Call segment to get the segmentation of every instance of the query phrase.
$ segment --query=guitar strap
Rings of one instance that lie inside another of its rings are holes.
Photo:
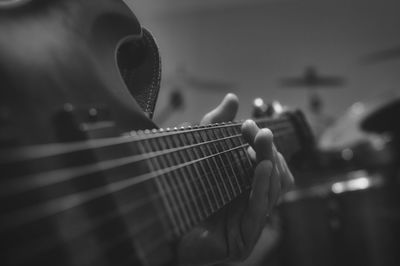
[[[161,61],[158,48],[150,32],[143,28],[142,29],[141,36],[125,43],[120,47],[117,56],[118,66],[125,82],[129,90],[141,108],[147,114],[148,118],[152,118],[160,87],[161,77]]]

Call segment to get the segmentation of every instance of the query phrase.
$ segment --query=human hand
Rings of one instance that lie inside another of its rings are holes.
[[[293,178],[284,159],[273,144],[273,136],[270,130],[258,128],[254,121],[248,120],[242,125],[242,135],[250,145],[248,151],[249,155],[255,163],[255,167],[251,192],[243,195],[185,235],[181,240],[178,249],[178,258],[181,265],[207,265],[222,262],[229,262],[243,260],[250,254],[262,231],[267,217],[281,194],[289,189],[293,182]],[[228,94],[217,108],[206,114],[200,124],[204,125],[234,120],[238,108],[238,98],[233,94]]]

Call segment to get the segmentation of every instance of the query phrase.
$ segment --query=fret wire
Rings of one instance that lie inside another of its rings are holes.
[[[196,184],[196,188],[198,195],[199,195],[207,189],[203,179],[201,178],[195,178],[201,176],[197,168],[192,165],[192,166],[188,167],[189,176],[190,176],[192,181],[197,183]],[[209,193],[204,193],[205,197],[200,197],[200,202],[202,206],[203,213],[202,214],[203,218],[209,216],[212,211],[210,195],[207,194]],[[181,134],[180,137],[181,143],[184,145],[190,145],[190,141],[189,140],[186,136],[186,134]],[[187,150],[183,150],[182,152],[182,156],[188,158],[190,159],[188,160],[193,160],[193,153],[192,153]]]
[[[204,188],[202,184],[201,183],[201,179],[196,177],[193,170],[194,166],[189,167],[185,168],[189,178],[190,178],[190,183],[193,184],[193,189],[192,194],[194,192],[195,196],[200,195],[200,194]],[[197,207],[199,219],[203,221],[204,217],[208,216],[207,211],[207,205],[204,201],[204,198],[200,197],[197,197],[196,205],[198,205]],[[181,134],[179,135],[175,135],[177,139],[177,142],[179,146],[183,146],[188,145],[188,143],[184,137],[185,134]],[[180,158],[180,162],[185,162],[185,159],[189,158],[190,161],[190,156],[188,150],[184,150],[177,153]],[[201,205],[201,207],[198,206]]]
[[[236,160],[234,155],[234,151],[233,153],[225,154],[226,158],[231,167],[234,179],[238,189],[238,195],[242,193],[242,188],[237,175],[239,174],[240,176],[240,172],[239,168],[241,168],[240,160],[238,160],[239,164],[233,164],[230,162],[235,162]],[[229,146],[236,146],[231,142],[229,145],[227,141],[230,139],[224,137],[229,135],[228,131],[223,131],[227,129],[225,128],[219,128],[221,129],[215,131],[217,135],[218,132],[217,138],[218,137],[222,137],[224,140],[220,142],[220,146],[221,145],[223,150],[229,148]],[[243,136],[242,135],[238,138],[242,138]]]
[[[137,230],[137,232],[139,232],[145,228],[152,223],[156,222],[158,220],[156,219],[150,219],[150,220],[142,222],[143,227],[139,227]],[[159,198],[161,196],[157,194],[145,200],[141,203],[143,205],[148,204],[152,204],[152,201]],[[182,183],[177,185],[173,185],[172,190],[172,191],[177,189],[180,187],[184,186],[184,183]],[[129,208],[126,210],[134,209],[139,207],[142,205],[139,205],[136,201],[135,203],[134,202],[135,206],[134,208]],[[176,205],[172,207],[175,208],[182,208],[182,206]],[[206,172],[204,176],[201,177],[203,177],[208,175],[212,173],[213,172]],[[222,168],[225,169],[230,166],[223,165]],[[201,192],[201,193],[205,193],[213,188],[211,186],[210,189],[206,190],[205,192]],[[168,214],[165,214],[161,215],[161,218],[166,217],[164,216]],[[189,201],[193,200],[194,199],[189,199]],[[216,211],[218,210],[214,210],[213,213]]]
[[[195,199],[195,196],[192,188],[188,181],[187,174],[187,167],[185,167],[178,170],[181,174],[181,176],[177,175],[178,180],[182,183],[182,179],[185,186],[186,184],[185,189],[183,189],[184,193],[188,199],[191,198]],[[200,210],[198,205],[196,201],[193,201],[193,206],[189,206],[190,211],[193,224],[195,224],[201,219]],[[184,160],[179,156],[179,152],[175,152],[171,154],[173,155],[172,156],[177,163],[178,164],[185,163],[185,160]],[[179,148],[179,142],[175,142],[177,141],[173,137],[178,135],[175,135],[170,138],[168,138],[167,142],[171,147],[178,146]]]
[[[240,176],[244,174],[243,169],[243,165],[240,161],[240,159],[235,152],[231,152],[233,153],[229,153],[230,161],[234,162],[236,161],[239,163],[233,164],[232,163],[235,174],[235,180],[238,185],[239,194],[242,194],[244,186],[243,182],[241,181],[242,177]],[[225,144],[225,147],[234,146],[235,146],[234,142],[230,139],[227,139],[221,142]],[[221,131],[222,135],[225,136],[230,134],[226,128],[222,128]]]
[[[154,195],[156,196],[152,196],[152,200],[156,199],[160,197],[160,195]],[[224,164],[222,167],[222,169],[228,169],[226,168],[230,166],[228,166]],[[149,200],[146,200],[144,203],[144,204],[148,204],[152,202]],[[145,221],[147,222],[143,222],[143,224],[148,224],[149,222],[150,221]],[[172,208],[182,208],[179,206],[175,206]],[[151,219],[150,222],[155,222],[154,221],[154,219]],[[207,172],[206,175],[208,175],[212,172]],[[182,186],[185,184],[179,184],[178,187],[180,186]],[[176,187],[174,187],[173,189],[178,188]],[[191,199],[188,201],[192,200],[194,199]],[[203,192],[201,193],[206,193],[204,192]]]
[[[242,192],[239,181],[238,180],[237,174],[239,173],[236,168],[236,165],[232,164],[232,163],[234,160],[232,153],[228,153],[230,154],[224,154],[226,155],[225,158],[229,165],[232,173],[232,177],[237,185],[235,189],[235,187],[231,181],[232,187],[233,187],[235,192],[235,196],[240,195]],[[224,135],[223,129],[222,129],[214,131],[216,136],[214,137],[222,139],[226,137],[228,135]],[[221,150],[223,150],[228,149],[229,145],[224,141],[222,141],[218,144],[220,144]]]
[[[176,182],[174,183],[184,183],[186,187],[181,189],[182,197],[183,199],[184,197],[184,202],[189,202],[190,197],[188,193],[188,187],[186,181],[187,181],[184,175],[183,168],[180,168],[176,170],[175,174],[171,174],[171,178]],[[193,210],[193,206],[185,206],[189,220],[189,227],[196,223],[196,217]],[[170,155],[166,155],[164,156],[168,158],[174,163],[169,165],[178,165],[180,164],[178,158],[177,158],[175,153],[171,153]],[[173,148],[174,144],[172,143],[171,138],[165,138],[164,141],[167,145],[166,147],[169,148]],[[184,181],[182,182],[182,178]]]
[[[182,204],[182,200],[179,195],[179,193],[168,193],[170,199],[172,203],[172,208],[176,216],[180,226],[178,227],[179,231],[180,232],[184,232],[186,229],[187,224],[184,212],[186,212],[186,210],[182,208],[183,209],[175,209],[174,206],[179,206]],[[168,192],[171,191],[171,187],[175,187],[175,183],[172,179],[170,173],[165,173],[154,179],[158,179],[165,184],[166,187]],[[157,156],[152,160],[156,161],[158,168],[158,170],[163,169],[166,167],[168,167],[169,163],[165,158],[161,156]],[[155,139],[155,140],[159,146],[163,149],[165,149],[165,143],[161,141],[157,141],[161,139]],[[181,187],[177,187],[179,188],[174,191],[179,191]]]
[[[161,175],[159,178],[155,178],[155,180],[156,184],[160,184],[161,190],[165,192],[165,200],[167,200],[166,208],[171,214],[170,216],[173,221],[174,225],[175,233],[179,235],[179,234],[185,230],[185,227],[181,213],[175,210],[173,206],[178,206],[178,203],[175,197],[176,196],[171,193],[167,193],[170,191],[170,186],[169,182],[164,179],[165,175]],[[151,159],[152,163],[148,163],[149,167],[154,168],[154,165],[158,170],[163,168],[162,163],[162,158],[158,157],[155,157]],[[161,148],[162,147],[160,143],[154,143],[152,144],[160,147]],[[151,141],[147,140],[146,139],[145,143]],[[152,143],[148,143],[149,146]]]
[[[203,185],[206,187],[206,183],[211,191],[211,195],[208,195],[208,203],[209,201],[211,211],[214,212],[214,210],[218,209],[217,199],[217,195],[215,191],[215,187],[212,183],[211,178],[215,180],[214,176],[215,172],[212,172],[212,175],[204,175],[205,177],[206,178],[204,178],[206,182],[201,178],[200,179]],[[193,160],[198,159],[203,157],[200,153],[200,149],[193,148],[193,153],[195,154],[194,159],[192,153],[187,152],[189,155],[190,160]],[[185,134],[186,138],[187,139],[189,144],[194,143],[198,140],[196,140],[194,134],[191,132],[187,132],[189,133]],[[199,162],[199,168],[194,167],[197,172],[203,171],[201,172],[206,173],[208,172],[205,166],[205,164],[202,160],[202,162]],[[213,202],[217,205],[214,208]],[[214,200],[214,201],[211,200],[211,196]],[[199,175],[199,176],[203,176],[203,175]]]
[[[245,168],[245,166],[241,160],[241,158],[240,154],[236,151],[231,153],[230,154],[240,163],[238,169],[240,174],[239,177],[240,177],[238,181],[240,182],[240,187],[245,187],[245,183],[246,183],[243,177],[245,173],[243,172]],[[229,142],[229,145],[227,146],[234,146],[238,145],[234,140],[233,138],[232,138],[224,140]],[[233,133],[230,127],[230,129],[226,128],[221,129],[226,132],[227,135],[232,134],[234,134],[234,131]]]
[[[221,194],[220,193],[221,199],[221,203],[223,207],[229,200],[228,195],[229,195],[225,184],[224,183],[224,178],[220,170],[216,161],[216,157],[219,157],[219,155],[215,155],[217,156],[213,156],[209,163],[211,168],[215,173],[216,171],[216,182],[217,186],[220,190]],[[212,152],[209,145],[205,145],[201,147],[201,148],[206,156],[208,156],[212,154],[217,154]],[[203,135],[205,131],[199,131],[198,134],[200,141],[203,142],[208,141],[207,136]]]
[[[176,225],[173,228],[177,235],[180,235],[187,230],[187,223],[183,213],[185,212],[186,214],[186,208],[185,210],[182,206],[181,208],[182,202],[178,196],[176,191],[180,190],[183,184],[181,184],[178,186],[173,182],[167,182],[170,181],[169,174],[164,174],[154,179],[162,180],[166,187],[166,194],[169,199],[170,199],[171,203],[171,209],[175,216],[175,220],[177,221]],[[152,196],[147,200],[143,202],[146,203],[158,198],[161,196],[156,194],[157,196],[156,197]],[[166,215],[161,215],[161,219],[164,216]]]
[[[234,153],[241,159],[239,161],[241,162],[242,166],[243,169],[247,169],[250,164],[251,167],[252,163],[247,164],[248,161],[247,160],[243,160],[243,156],[244,156],[241,149],[237,149]],[[234,146],[240,146],[242,142],[238,139],[240,138],[234,138],[230,139],[233,143]],[[249,182],[245,174],[244,174],[242,179],[244,187],[247,187],[249,184]],[[234,127],[232,127],[227,129],[230,134],[236,134],[237,132],[236,128]],[[245,155],[247,155],[247,150],[246,153]]]
[[[0,159],[7,163],[10,163],[23,160],[29,160],[66,154],[75,152],[84,151],[118,145],[132,143],[145,139],[158,138],[163,136],[167,136],[175,134],[179,134],[179,132],[170,132],[160,129],[154,134],[141,134],[137,132],[131,132],[132,135],[126,135],[117,137],[101,139],[94,139],[73,143],[67,143],[45,144],[19,148],[5,151],[4,158],[0,152]],[[221,128],[226,128],[240,126],[244,121],[239,122],[232,122],[227,124],[215,126],[211,128],[201,127],[192,127],[183,129],[186,132],[193,132]],[[286,117],[272,120],[270,128],[278,127],[280,124],[287,125],[292,128],[290,119]],[[264,121],[268,121],[272,119],[259,119],[254,121],[259,124],[268,124]],[[18,158],[17,156],[22,154],[26,157],[23,158]]]
[[[205,160],[202,164],[206,166],[207,172],[213,173],[212,174],[212,178],[209,179],[212,183],[211,187],[216,188],[217,193],[215,193],[216,197],[216,199],[215,203],[218,209],[222,206],[224,205],[223,193],[218,181],[219,177],[218,176],[218,172],[214,170],[214,168],[209,160]],[[198,151],[200,155],[200,159],[201,158],[209,156],[205,148],[206,144],[201,146],[200,145]],[[204,143],[200,135],[200,132],[194,132],[193,136],[195,140],[199,141],[202,143]]]
[[[233,186],[231,178],[234,176],[234,172],[232,168],[228,168],[228,171],[224,171],[225,175],[224,182],[225,185],[228,189],[229,194],[230,192],[231,198],[235,198],[237,195],[235,189],[235,187]],[[217,143],[219,144],[215,143],[211,144],[214,148],[216,152],[217,153],[224,150],[220,144],[220,142]],[[212,131],[207,131],[210,139],[217,138],[218,140],[218,138],[215,133],[216,130]],[[224,160],[223,157],[228,158],[226,153],[224,154],[220,154],[220,156],[217,156],[217,157],[221,163],[222,164],[224,164]],[[228,166],[229,164],[229,158],[228,161]]]
[[[220,175],[222,184],[223,187],[225,192],[224,197],[226,201],[227,202],[231,201],[231,199],[235,197],[234,196],[227,183],[226,180],[229,179],[229,175],[226,170],[222,172],[218,166],[223,164],[223,162],[220,154],[217,156],[213,157],[213,162],[214,160],[215,167]],[[214,144],[216,143],[211,143],[213,144],[206,145],[207,148],[211,155],[212,154],[218,154],[219,152],[216,146]],[[203,135],[201,134],[204,140],[212,139],[212,136],[208,134],[211,131],[202,131]]]
[[[64,239],[65,242],[69,242],[76,238],[84,235],[89,232],[106,224],[112,222],[112,219],[121,214],[126,215],[130,213],[136,209],[144,206],[147,204],[153,204],[153,201],[159,199],[162,195],[156,194],[145,199],[141,201],[137,201],[130,204],[126,204],[120,207],[118,211],[111,214],[107,214],[101,217],[97,218],[91,226],[86,230],[75,233],[75,235],[70,234],[67,239]],[[151,226],[158,221],[160,221],[155,218],[151,218],[153,219],[143,221],[142,223],[135,225],[135,229],[132,231],[133,235],[137,234]],[[56,241],[47,239],[49,240],[45,241],[46,247],[41,248],[37,253],[46,251],[57,245]],[[176,232],[177,228],[172,228],[169,232],[165,237],[174,236],[174,232]],[[165,213],[158,216],[162,218],[169,214]],[[172,207],[175,208],[181,208],[178,204]],[[172,190],[178,189],[177,187],[173,187]],[[226,164],[222,167],[226,170]],[[204,174],[206,175],[210,174],[209,172]],[[184,184],[179,184],[180,187]],[[185,232],[181,232],[182,235]],[[214,210],[214,212],[218,210]],[[126,236],[126,234],[123,235]]]
[[[179,188],[180,189],[173,191],[176,193],[172,193],[172,194],[176,200],[176,204],[182,206],[183,206],[179,213],[182,218],[183,229],[184,231],[191,227],[191,221],[189,217],[189,209],[191,208],[188,208],[183,205],[185,196],[183,192],[184,190],[183,188],[178,186]],[[169,172],[164,175],[167,177],[165,180],[169,185],[176,186],[180,183],[177,179],[177,173],[175,173]],[[161,156],[160,159],[162,163],[162,169],[168,168],[171,165],[175,165],[172,161],[172,160],[171,156]],[[168,143],[165,142],[165,139],[158,139],[159,143],[163,149],[167,149],[170,148],[168,144]]]

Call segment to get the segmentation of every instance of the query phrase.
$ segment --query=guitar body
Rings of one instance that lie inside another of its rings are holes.
[[[59,141],[55,130],[56,117],[66,106],[73,107],[81,113],[99,107],[99,120],[112,119],[117,129],[124,131],[135,129],[154,128],[153,124],[147,117],[133,95],[140,93],[141,87],[155,87],[148,89],[158,92],[157,86],[159,82],[159,56],[143,50],[151,48],[138,48],[137,42],[149,38],[127,6],[120,0],[32,0],[15,7],[0,7],[0,102],[1,110],[0,130],[7,130],[8,136],[13,136],[14,140],[8,140],[3,136],[2,142],[13,141],[22,144],[33,144]],[[127,72],[132,68],[148,67],[141,72],[135,88],[126,86],[120,70]],[[155,95],[152,99],[137,98],[141,100],[155,101]],[[113,117],[101,117],[105,112]],[[149,103],[148,113],[153,112]],[[76,117],[86,122],[83,117]],[[148,58],[143,59],[144,53]]]
[[[243,138],[240,123],[235,122],[169,131],[159,130],[140,132],[136,130],[156,128],[151,119],[160,83],[160,61],[157,48],[150,34],[140,26],[136,18],[121,0],[0,0],[0,265],[50,265],[71,266],[94,265],[98,266],[123,265],[176,265],[175,246],[180,237],[248,191],[252,184],[253,164],[247,152],[249,145]],[[309,129],[300,113],[291,112],[277,117],[256,121],[260,127],[268,127],[274,132],[274,144],[286,158],[308,151],[312,143]]]
[[[114,136],[131,130],[156,128],[149,118],[153,110],[160,80],[160,63],[154,42],[149,34],[141,28],[136,18],[121,0],[32,0],[28,1],[6,1],[0,5],[0,149],[18,148],[28,145],[76,141],[93,138]],[[146,183],[114,196],[104,196],[94,204],[89,203],[34,222],[25,223],[18,227],[8,229],[5,221],[9,214],[22,208],[45,204],[59,197],[100,187],[123,178],[120,172],[128,173],[146,171],[147,165],[137,164],[127,167],[36,190],[22,195],[6,196],[0,193],[0,265],[164,265],[173,258],[171,242],[168,238],[160,241],[160,236],[168,235],[168,219],[154,219],[153,215],[159,211],[158,201],[132,209],[125,196],[129,195],[129,202],[142,202],[157,189],[153,185]],[[51,166],[41,160],[31,163],[21,162],[8,169],[0,163],[2,189],[6,191],[6,184],[11,180],[54,169],[80,166],[81,162],[95,162],[99,160],[116,158],[126,151],[120,149],[109,153],[103,151],[87,152],[84,156],[80,154],[74,158],[54,158]],[[136,153],[135,147],[125,153]]]

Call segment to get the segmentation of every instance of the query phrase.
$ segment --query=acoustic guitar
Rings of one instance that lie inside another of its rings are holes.
[[[181,236],[249,190],[253,167],[246,151],[248,147],[241,135],[241,122],[232,122],[199,127],[159,130],[151,120],[160,81],[160,63],[157,48],[150,34],[142,28],[135,17],[121,0],[12,0],[0,1],[0,265],[162,265],[173,264],[176,243]],[[288,160],[307,151],[312,143],[308,127],[300,112],[288,112],[280,116],[256,121],[262,127],[269,127],[274,133],[276,146]]]

